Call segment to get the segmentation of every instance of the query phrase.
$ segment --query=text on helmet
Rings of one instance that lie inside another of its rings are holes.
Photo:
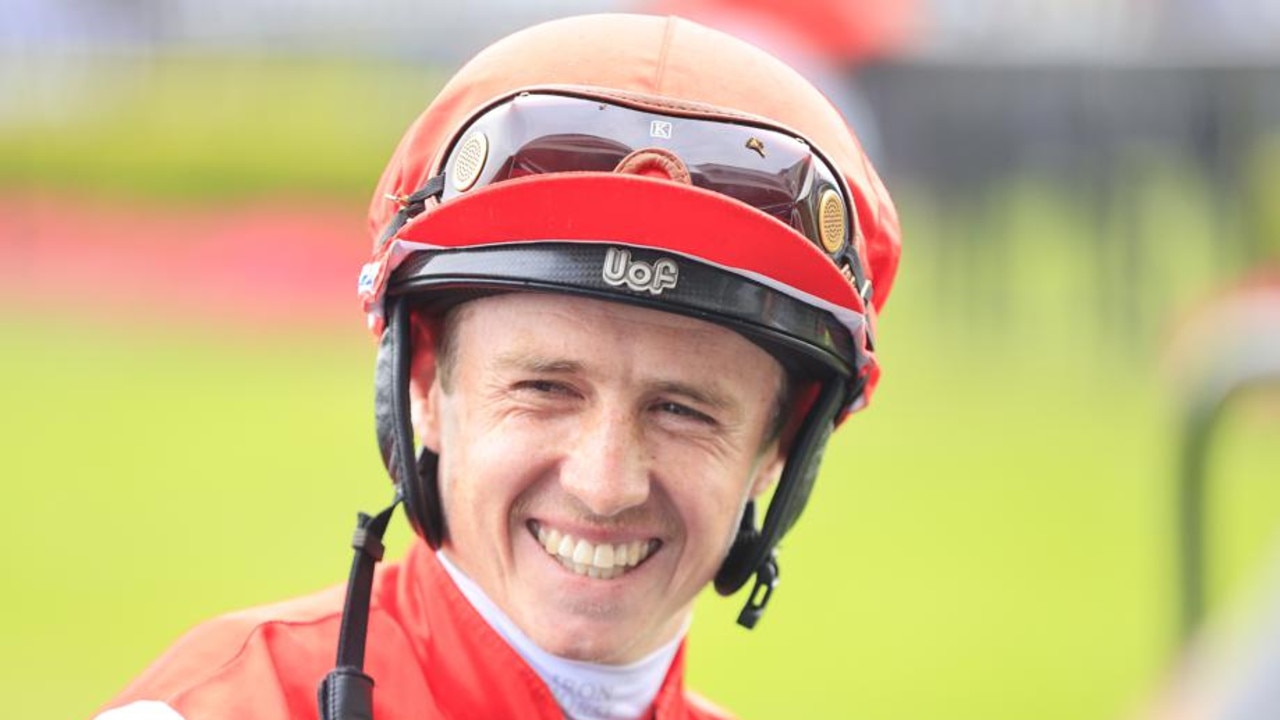
[[[676,287],[678,279],[678,266],[672,259],[660,258],[651,264],[643,261],[632,261],[629,251],[610,247],[606,253],[602,275],[605,282],[613,286],[625,285],[630,289],[637,292],[646,291],[655,295],[661,294],[664,289]]]

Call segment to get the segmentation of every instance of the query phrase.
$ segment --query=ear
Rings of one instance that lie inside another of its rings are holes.
[[[779,479],[786,462],[787,455],[780,440],[775,439],[763,452],[757,464],[755,474],[752,480],[750,491],[750,498],[755,499],[775,485]]]
[[[767,446],[762,453],[756,475],[752,482],[751,497],[756,498],[774,485],[780,478],[793,443],[805,418],[818,397],[820,387],[817,382],[805,381],[794,394],[790,410],[778,437]]]
[[[424,446],[436,454],[440,454],[440,420],[441,390],[438,374],[438,365],[435,351],[438,323],[422,319],[416,314],[412,320],[413,354],[411,364],[410,397],[411,417],[415,435]]]

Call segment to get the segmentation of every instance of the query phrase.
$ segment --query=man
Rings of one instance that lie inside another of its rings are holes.
[[[682,648],[695,595],[709,583],[728,595],[755,578],[739,622],[755,625],[778,576],[773,550],[805,505],[828,434],[847,413],[865,406],[878,374],[871,327],[896,272],[899,230],[892,204],[847,126],[817,91],[787,67],[750,46],[687,21],[639,16],[591,16],[548,23],[512,36],[487,49],[458,73],[402,139],[377,189],[370,216],[375,251],[359,282],[366,310],[381,341],[377,366],[376,422],[383,458],[420,538],[405,561],[372,574],[390,509],[361,520],[345,607],[341,589],[213,621],[194,630],[115,701],[101,720],[316,717],[316,683],[323,718],[704,718],[724,715],[684,689]],[[776,486],[766,514],[757,524],[754,499]]]

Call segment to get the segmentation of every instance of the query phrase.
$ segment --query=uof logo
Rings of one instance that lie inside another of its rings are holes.
[[[676,287],[678,279],[678,267],[674,261],[667,258],[661,258],[652,264],[641,261],[632,261],[629,251],[610,247],[606,254],[602,275],[605,282],[614,286],[626,285],[630,289],[637,292],[647,291],[655,295],[661,294],[664,289]]]

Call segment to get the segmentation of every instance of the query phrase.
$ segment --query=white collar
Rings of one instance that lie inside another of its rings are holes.
[[[668,672],[688,627],[687,622],[674,639],[638,661],[625,665],[608,665],[571,660],[548,653],[533,642],[484,592],[481,588],[452,563],[442,551],[437,551],[437,557],[462,594],[486,621],[546,683],[566,716],[572,720],[635,720],[643,716],[651,705]]]

